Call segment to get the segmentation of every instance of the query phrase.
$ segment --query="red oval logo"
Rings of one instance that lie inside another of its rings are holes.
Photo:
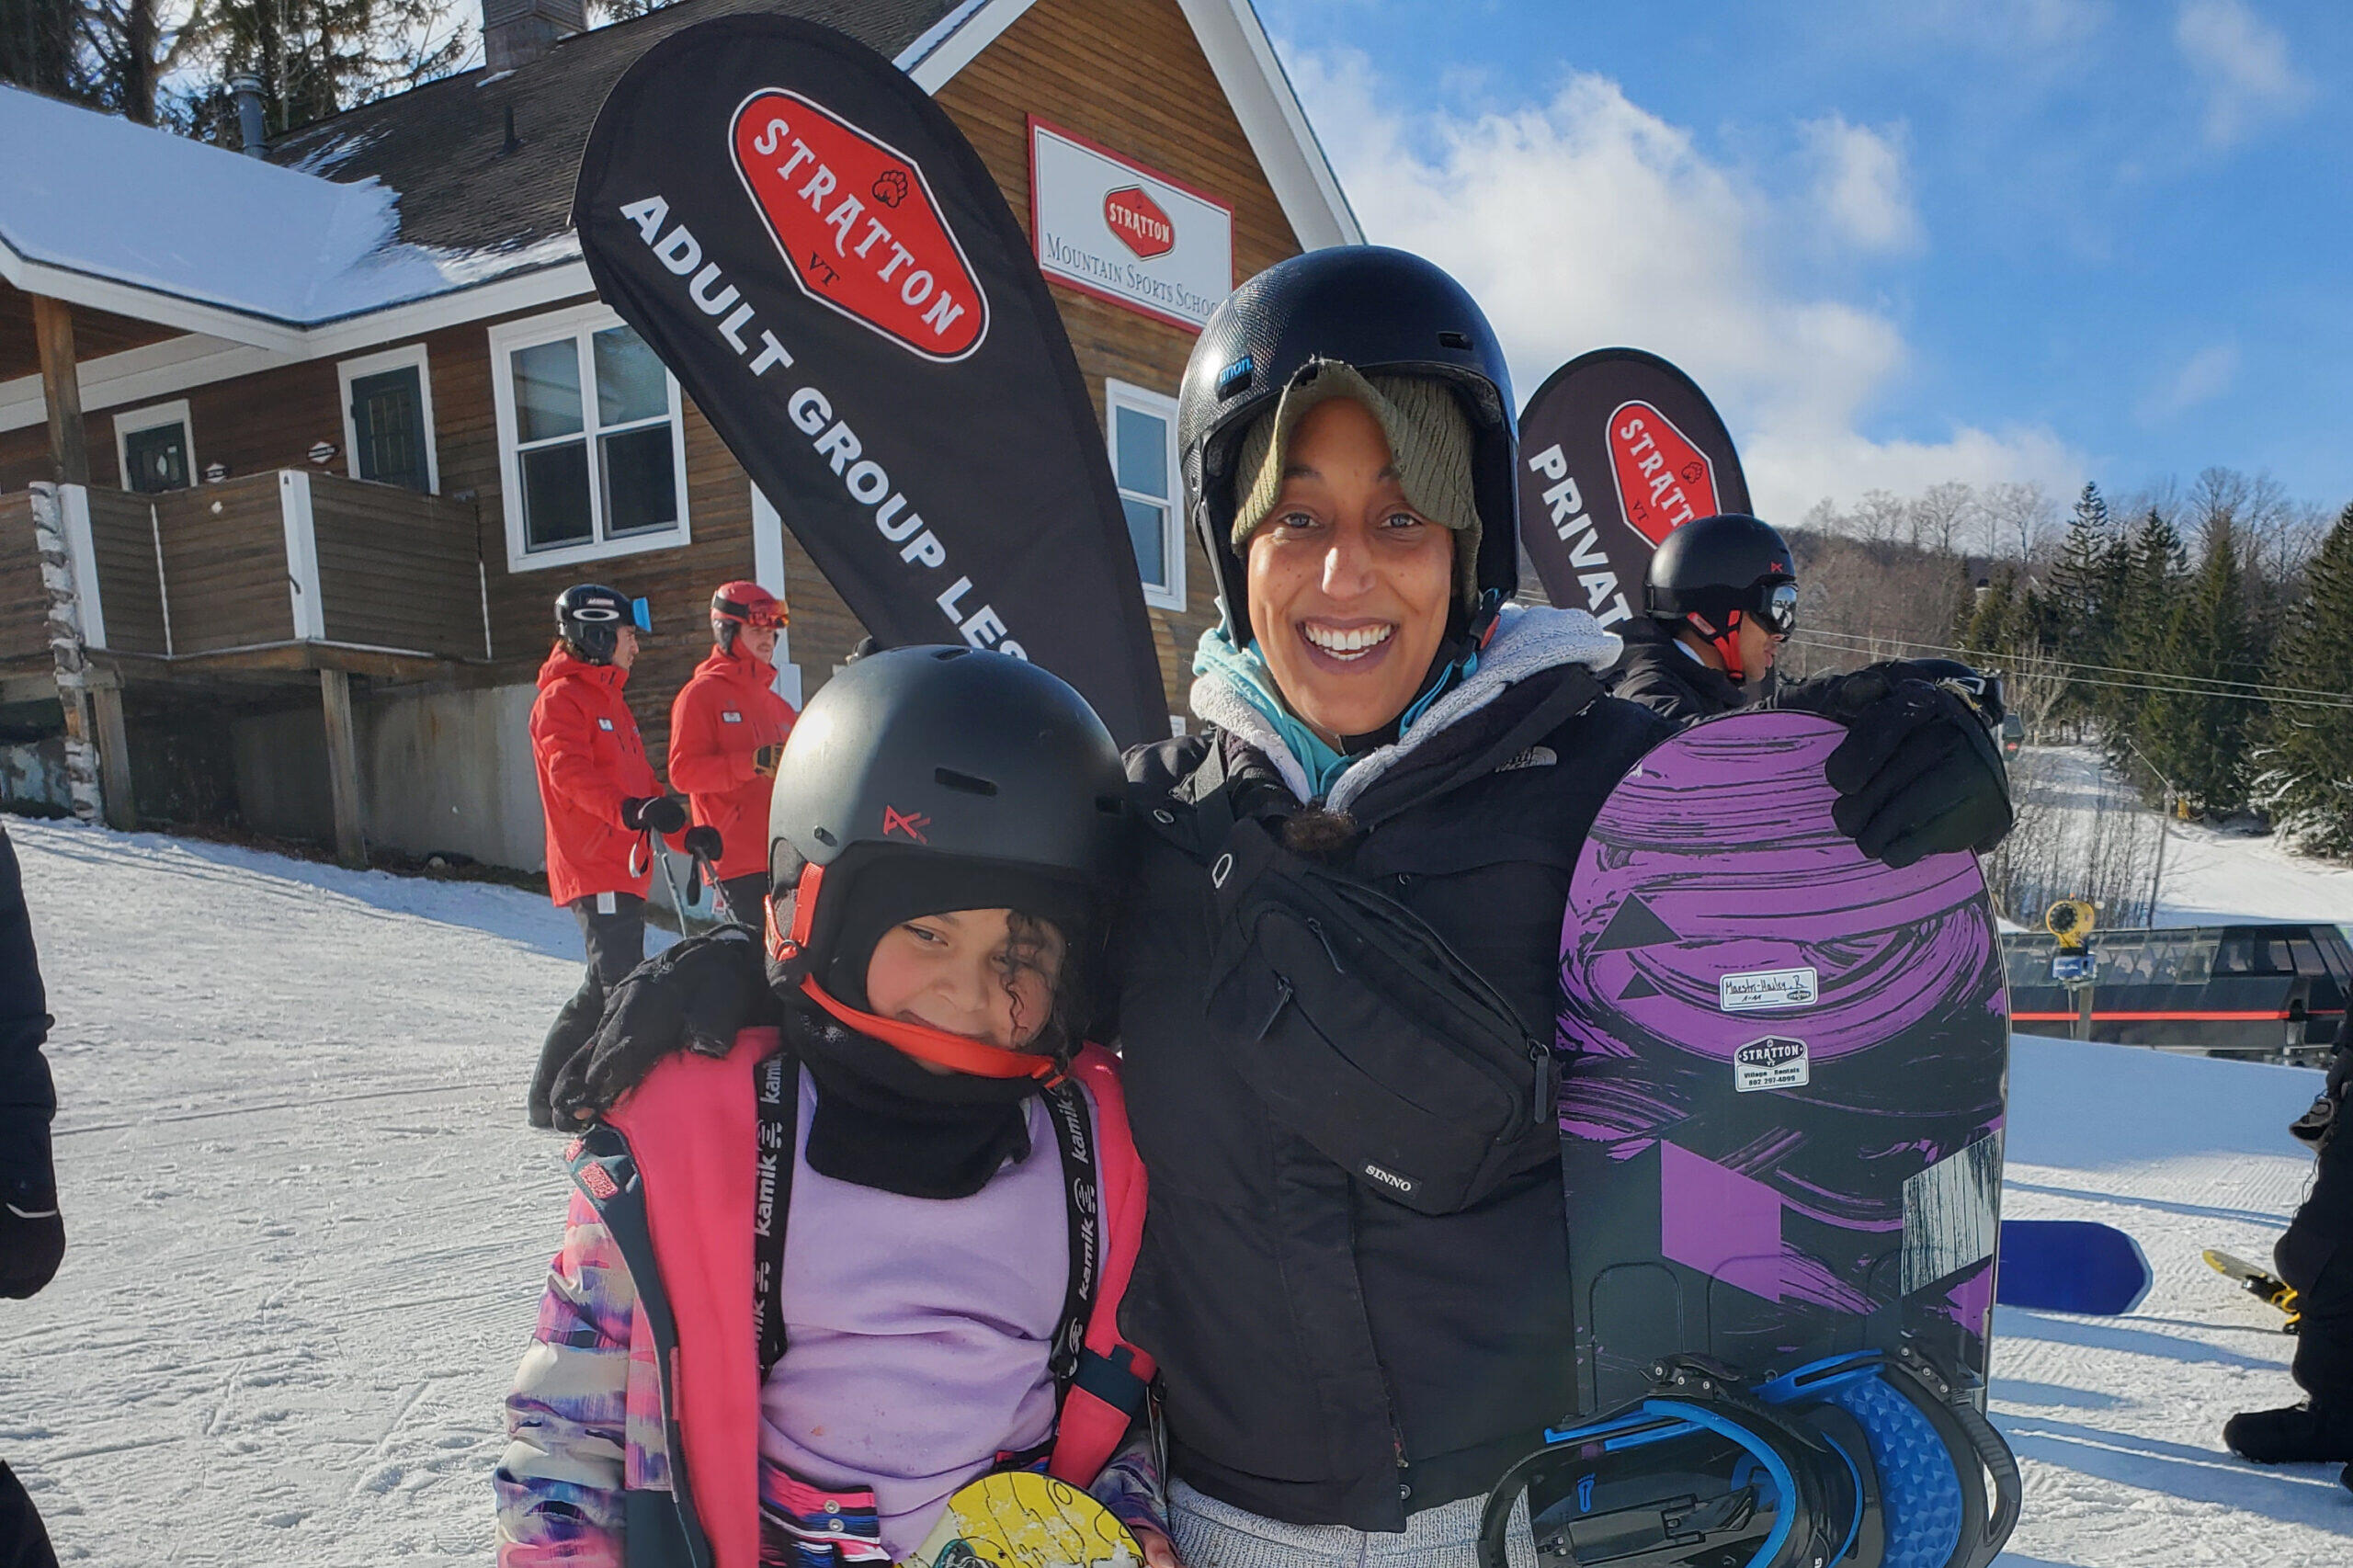
[[[1164,256],[1175,248],[1174,224],[1165,210],[1140,187],[1126,187],[1108,192],[1104,199],[1104,215],[1108,226],[1139,258],[1149,259]]]
[[[1647,402],[1634,401],[1620,405],[1610,416],[1608,439],[1622,511],[1626,520],[1654,545],[1660,544],[1676,527],[1697,517],[1712,516],[1719,510],[1711,461],[1663,413]]]
[[[919,165],[880,141],[798,94],[771,88],[750,96],[737,110],[731,141],[737,171],[803,292],[927,358],[948,362],[970,355],[986,336],[989,306],[961,246],[947,225]]]

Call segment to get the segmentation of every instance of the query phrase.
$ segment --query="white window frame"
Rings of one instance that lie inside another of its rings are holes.
[[[426,345],[421,342],[337,362],[338,388],[347,476],[358,480],[357,430],[352,413],[352,384],[356,380],[414,366],[417,373],[427,468],[428,494],[439,494],[440,486],[430,372]]]
[[[129,492],[128,476],[127,438],[131,435],[176,424],[182,427],[187,444],[187,456],[189,488],[197,488],[202,482],[202,471],[198,462],[188,401],[182,398],[119,413],[112,416],[116,441],[118,487]]]
[[[1187,562],[1179,454],[1176,438],[1177,403],[1173,397],[1116,379],[1107,378],[1105,426],[1107,447],[1116,481],[1118,473],[1117,410],[1123,407],[1163,420],[1167,431],[1166,474],[1171,494],[1162,497],[1121,490],[1122,496],[1165,506],[1164,559],[1169,566],[1169,581],[1164,585],[1142,584],[1144,601],[1153,608],[1182,613],[1187,608]]]
[[[665,370],[678,517],[676,528],[527,551],[511,355],[517,349],[564,339],[586,340],[597,331],[626,324],[609,306],[597,302],[491,326],[486,332],[492,368],[509,573],[538,571],[687,546],[691,540],[682,402],[677,381]],[[584,433],[595,442],[593,365],[584,363],[583,398]],[[592,449],[590,500],[594,526],[602,530],[602,491]]]

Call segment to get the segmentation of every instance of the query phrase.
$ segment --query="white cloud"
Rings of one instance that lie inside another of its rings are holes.
[[[1816,168],[1813,204],[1831,224],[1833,235],[1865,252],[1895,253],[1915,250],[1923,243],[1923,230],[1908,191],[1899,129],[1890,133],[1851,124],[1837,114],[1804,123],[1801,129]]]
[[[2160,424],[2225,393],[2235,381],[2241,359],[2237,344],[2227,342],[2208,347],[2190,357],[2175,373],[2143,397],[2136,407],[2136,415],[2143,424]]]
[[[1950,477],[1982,483],[2030,478],[2072,490],[2085,466],[2050,431],[1957,429],[1945,441],[1877,441],[1859,434],[1859,416],[1905,366],[1909,349],[1883,311],[1843,299],[1790,290],[1768,276],[1764,236],[1807,227],[1809,193],[1775,198],[1746,174],[1710,161],[1686,131],[1632,105],[1616,83],[1593,74],[1574,76],[1551,101],[1504,112],[1403,119],[1364,55],[1284,52],[1287,62],[1370,239],[1427,255],[1459,278],[1488,311],[1506,346],[1522,396],[1573,356],[1611,344],[1645,347],[1679,364],[1707,390],[1739,437],[1754,501],[1768,515],[1795,519],[1825,495],[1847,503],[1871,487],[1913,491]]]
[[[2286,37],[2237,0],[2185,0],[2177,15],[2175,34],[2177,48],[2206,87],[2207,98],[2203,125],[2206,140],[2216,147],[2228,147],[2244,140],[2268,121],[2293,116],[2312,99],[2313,85],[2293,67]]]

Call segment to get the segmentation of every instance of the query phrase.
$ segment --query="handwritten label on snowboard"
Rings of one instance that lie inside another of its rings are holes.
[[[1733,1013],[1795,1007],[1810,1005],[1819,998],[1820,989],[1816,970],[1813,966],[1722,975],[1719,982],[1719,1007],[1721,1012]]]

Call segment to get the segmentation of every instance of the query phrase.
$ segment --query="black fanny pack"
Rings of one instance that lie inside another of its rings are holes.
[[[1233,1066],[1274,1117],[1381,1197],[1427,1215],[1449,1214],[1476,1203],[1513,1174],[1557,1155],[1555,1070],[1548,1046],[1527,1030],[1505,997],[1411,910],[1348,876],[1281,847],[1256,821],[1234,825],[1210,870],[1222,921],[1209,991],[1209,1023],[1234,1048]]]

